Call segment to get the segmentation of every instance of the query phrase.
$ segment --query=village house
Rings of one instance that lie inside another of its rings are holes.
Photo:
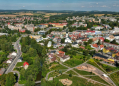
[[[49,54],[48,57],[49,57],[49,61],[50,63],[56,61],[56,57],[55,54]]]
[[[24,69],[26,70],[27,69],[29,65],[28,62],[24,62],[23,65]]]
[[[108,36],[104,38],[107,39],[111,41],[112,41],[116,38],[112,35]]]
[[[58,51],[57,53],[57,57],[59,57],[61,62],[64,62],[70,59],[70,56],[69,55],[65,55],[65,52],[61,51]]]
[[[107,47],[111,47],[118,50],[119,49],[119,45],[108,43],[107,42],[103,42],[103,45]]]

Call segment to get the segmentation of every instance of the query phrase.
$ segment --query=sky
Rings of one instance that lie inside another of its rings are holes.
[[[83,11],[92,11],[96,10],[99,11],[114,11],[119,12],[119,0],[0,0],[0,9],[7,10],[18,10],[22,9],[33,10],[68,10]]]

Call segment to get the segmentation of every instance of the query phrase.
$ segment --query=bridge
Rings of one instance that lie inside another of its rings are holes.
[[[36,81],[35,84],[41,83],[41,81]]]

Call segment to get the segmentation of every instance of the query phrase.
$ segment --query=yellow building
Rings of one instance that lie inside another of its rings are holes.
[[[110,52],[111,51],[104,49],[106,48],[103,48],[103,52],[106,53]]]

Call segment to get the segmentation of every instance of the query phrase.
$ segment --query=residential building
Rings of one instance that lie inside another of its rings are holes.
[[[24,62],[23,65],[24,69],[26,70],[27,69],[29,65],[28,62]]]

